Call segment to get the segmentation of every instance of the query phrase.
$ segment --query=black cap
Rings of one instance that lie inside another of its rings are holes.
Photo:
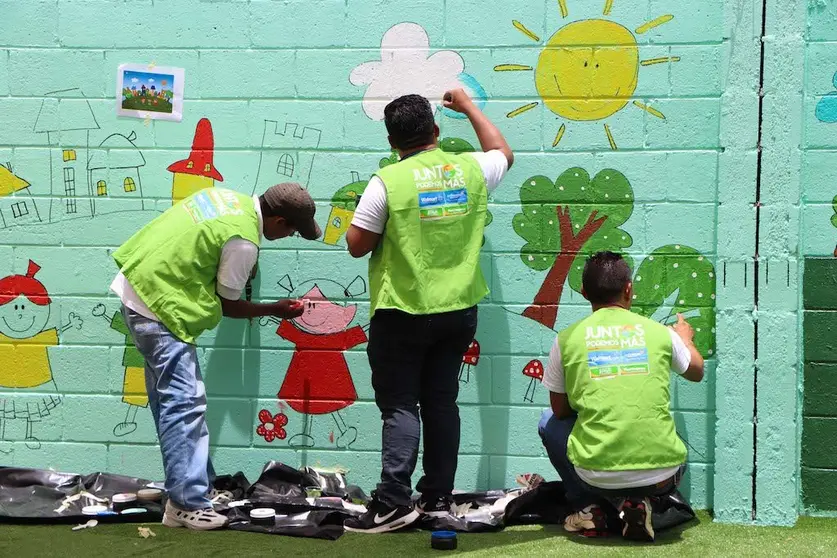
[[[314,219],[316,208],[314,201],[306,190],[297,183],[281,183],[271,187],[264,193],[262,197],[269,208],[271,214],[285,219],[299,232],[302,237],[308,240],[316,240],[322,235],[322,231]]]

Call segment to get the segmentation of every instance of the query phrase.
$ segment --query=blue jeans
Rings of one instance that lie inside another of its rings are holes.
[[[657,485],[619,490],[600,489],[589,485],[579,478],[572,463],[569,459],[567,452],[569,438],[577,418],[575,414],[562,419],[555,417],[551,409],[545,409],[542,414],[538,427],[538,431],[551,462],[559,474],[563,483],[568,503],[573,511],[579,511],[592,504],[601,505],[607,502],[617,507],[621,500],[632,497],[663,496],[675,491],[685,471],[685,465],[671,478]]]
[[[163,324],[146,318],[123,306],[122,313],[136,347],[145,359],[145,376],[149,402],[158,435],[165,474],[165,486],[169,497],[177,506],[187,510],[211,508],[207,494],[215,475],[209,456],[209,433],[205,418],[206,396],[195,347],[182,341],[171,333]]]

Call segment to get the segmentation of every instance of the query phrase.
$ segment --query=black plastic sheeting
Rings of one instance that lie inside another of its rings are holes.
[[[442,518],[423,518],[419,526],[424,529],[433,530],[453,530],[463,532],[477,532],[496,531],[510,525],[531,524],[562,524],[567,514],[572,512],[567,503],[563,484],[559,481],[541,483],[528,491],[520,489],[471,493],[461,493],[454,496],[455,505],[470,503],[471,507],[462,517],[450,515]],[[692,508],[678,491],[666,497],[651,498],[652,508],[652,521],[655,531],[662,531],[688,522],[696,517]],[[622,524],[615,508],[607,512],[608,529],[614,533],[621,533]]]
[[[228,477],[219,477],[215,483],[216,488],[232,492],[234,496],[233,506],[226,505],[217,509],[230,519],[229,529],[242,531],[335,540],[343,534],[343,523],[347,518],[359,516],[364,511],[360,506],[369,500],[360,488],[347,484],[345,476],[339,473],[318,472],[311,468],[295,469],[279,462],[271,461],[264,468],[258,480],[251,485],[241,473]],[[250,521],[249,511],[258,508],[272,508],[277,513],[273,526],[256,525]],[[319,496],[308,497],[308,489],[315,489]]]
[[[296,469],[279,462],[272,461],[266,464],[258,480],[251,485],[241,472],[216,478],[215,488],[233,492],[233,501],[217,509],[228,516],[232,530],[336,540],[343,534],[343,522],[362,513],[368,497],[360,488],[347,483],[344,474],[319,471],[309,468]],[[92,518],[100,522],[125,522],[140,523],[159,522],[162,517],[162,503],[144,503],[137,506],[147,508],[147,514],[82,515],[82,506],[98,503],[82,497],[70,502],[66,499],[82,492],[110,500],[115,493],[131,493],[153,485],[147,480],[97,472],[86,476],[41,470],[0,467],[0,522],[33,523],[83,523]],[[495,531],[514,524],[561,524],[569,511],[562,482],[543,482],[532,488],[458,493],[453,496],[458,514],[440,518],[423,518],[416,526],[429,530],[450,530],[473,533]],[[657,532],[694,520],[695,513],[678,491],[670,496],[652,499],[652,522]],[[277,515],[273,525],[259,525],[251,522],[249,512],[256,508],[273,508]],[[619,521],[612,509],[608,523],[616,533],[619,528]]]
[[[140,489],[152,487],[148,480],[104,473],[94,473],[86,476],[42,470],[5,467],[0,467],[0,521],[6,522],[46,524],[51,523],[82,523],[94,518],[100,522],[161,522],[163,509],[161,503],[143,503],[137,506],[147,509],[146,513],[124,515],[120,514],[89,516],[82,513],[82,507],[100,503],[84,496],[66,503],[64,511],[58,511],[69,497],[85,492],[109,500],[116,493],[135,493]]]

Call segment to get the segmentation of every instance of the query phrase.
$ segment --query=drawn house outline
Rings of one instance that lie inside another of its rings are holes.
[[[41,223],[41,219],[36,200],[29,189],[31,183],[13,173],[11,162],[0,166],[0,229],[21,224]]]
[[[93,214],[111,213],[120,211],[145,210],[145,203],[143,197],[140,170],[146,163],[144,156],[134,142],[136,138],[136,132],[132,131],[128,136],[118,133],[111,134],[100,143],[97,149],[91,152],[88,165],[88,178]],[[96,206],[95,199],[106,197],[108,202]]]
[[[89,182],[88,163],[90,139],[90,131],[100,129],[91,105],[78,87],[45,93],[33,129],[35,133],[46,134],[49,147],[50,181],[51,200],[48,221],[53,222],[67,218],[92,217],[94,213],[94,203],[91,186]],[[79,180],[85,180],[86,184],[79,185]],[[78,97],[69,97],[68,94],[78,94]]]
[[[257,174],[252,194],[259,192],[277,183],[293,181],[307,188],[315,156],[315,151],[319,146],[322,136],[321,130],[292,122],[280,122],[276,120],[265,120]]]

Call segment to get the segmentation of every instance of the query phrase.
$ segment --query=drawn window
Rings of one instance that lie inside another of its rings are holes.
[[[12,204],[12,214],[14,218],[20,218],[29,214],[27,205],[25,201],[20,201],[22,202],[17,202]]]
[[[204,172],[211,172],[211,165],[208,163],[206,163],[204,168]]]
[[[132,177],[126,177],[124,180],[124,191],[127,192],[134,192],[136,191],[136,187],[135,182]]]
[[[294,177],[294,162],[293,158],[290,154],[284,153],[280,158],[277,167],[277,173],[289,177]]]
[[[103,196],[107,195],[107,189],[106,182],[103,180],[99,180],[97,183],[97,188],[96,190],[97,196]]]
[[[64,168],[64,175],[65,193],[69,196],[75,196],[75,169],[67,167],[69,168]]]
[[[63,161],[66,162],[72,161],[76,161],[76,151],[74,150],[63,150]]]
[[[77,213],[77,203],[75,199],[73,198],[67,198],[66,201],[66,212],[69,214],[73,214]]]
[[[189,161],[187,164],[187,168],[190,169],[191,169],[195,166],[194,165],[193,161]]]

